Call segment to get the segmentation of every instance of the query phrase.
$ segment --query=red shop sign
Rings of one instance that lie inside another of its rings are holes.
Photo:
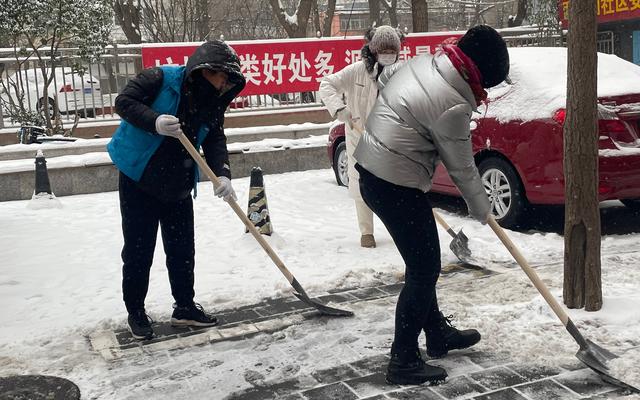
[[[314,38],[246,41],[233,41],[227,42],[237,53],[241,61],[241,69],[247,81],[247,85],[241,95],[269,94],[314,91],[318,90],[320,80],[326,75],[334,73],[352,63],[360,60],[360,50],[364,43],[363,39],[348,37],[346,38]],[[169,43],[165,44],[144,44],[142,48],[142,61],[145,68],[169,64],[184,65],[199,43]],[[464,33],[458,32],[413,34],[406,37],[399,55],[400,60],[406,60],[423,53],[432,53],[441,42],[452,37],[459,37]]]
[[[632,19],[640,19],[640,0],[581,0],[584,1],[592,1],[597,11],[597,22],[602,23],[625,20]],[[570,0],[558,0],[558,2],[560,17],[563,27],[567,28],[568,13]]]

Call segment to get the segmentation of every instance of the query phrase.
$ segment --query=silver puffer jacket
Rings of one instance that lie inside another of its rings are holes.
[[[461,192],[467,204],[470,215],[485,223],[491,208],[474,162],[470,134],[470,121],[472,112],[476,111],[475,100],[470,87],[464,80],[444,53],[433,55],[425,54],[412,59],[407,63],[386,68],[379,80],[380,94],[366,122],[366,131],[353,155],[358,163],[377,177],[397,185],[414,188],[427,192],[431,189],[433,175],[438,162],[442,161],[452,179]]]

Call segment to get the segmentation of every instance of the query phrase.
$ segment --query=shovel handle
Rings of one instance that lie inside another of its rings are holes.
[[[566,328],[570,321],[569,317],[562,306],[557,301],[550,292],[549,290],[523,256],[518,249],[495,219],[493,215],[489,215],[488,223],[492,229],[526,274]]]
[[[283,262],[244,213],[244,212],[233,198],[230,198],[228,203],[250,232],[269,256],[281,272],[292,285],[295,279]],[[185,135],[182,132],[178,138],[182,144],[211,181],[215,187],[219,187],[220,183],[219,179],[206,163],[200,154]]]
[[[433,214],[437,222],[454,238],[456,238],[456,234],[453,230],[439,214],[434,210],[433,209]]]

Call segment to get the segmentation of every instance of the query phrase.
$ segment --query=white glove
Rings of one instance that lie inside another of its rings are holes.
[[[163,115],[158,116],[155,122],[155,127],[158,134],[175,138],[179,137],[182,132],[179,119],[174,116],[166,114],[161,114]]]
[[[220,176],[218,179],[220,183],[216,188],[214,185],[214,193],[217,197],[222,198],[224,201],[229,202],[230,198],[237,201],[237,197],[235,192],[232,186],[230,179],[224,176]]]
[[[336,115],[338,120],[344,122],[348,125],[350,129],[353,129],[353,123],[360,119],[358,118],[354,118],[349,110],[346,107],[338,111]]]

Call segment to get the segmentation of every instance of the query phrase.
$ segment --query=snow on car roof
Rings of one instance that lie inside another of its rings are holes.
[[[559,108],[564,108],[566,103],[567,48],[558,48],[531,47],[533,48],[509,48],[511,66],[510,71],[511,86],[504,83],[489,90],[490,102],[486,110],[484,106],[479,108],[481,117],[497,118],[501,123],[515,120],[524,121],[551,117]],[[613,55],[598,53],[598,97],[606,97],[640,93],[640,67]]]

